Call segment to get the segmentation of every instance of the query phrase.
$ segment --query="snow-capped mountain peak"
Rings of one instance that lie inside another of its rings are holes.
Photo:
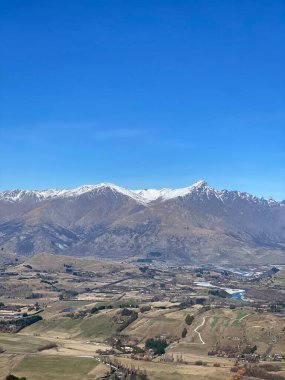
[[[203,179],[201,179],[199,180],[189,187],[195,188],[194,187],[196,188],[209,187],[208,183]]]
[[[146,206],[154,202],[161,202],[176,198],[189,196],[193,195],[195,198],[205,196],[208,198],[211,196],[218,198],[223,202],[228,199],[246,199],[251,202],[261,202],[272,206],[281,202],[277,202],[272,199],[266,200],[263,198],[259,198],[243,192],[223,190],[217,190],[210,186],[208,184],[205,180],[199,180],[192,185],[187,187],[176,189],[165,188],[159,189],[152,189],[130,190],[111,183],[100,183],[96,185],[86,185],[71,189],[28,190],[21,190],[17,189],[0,192],[0,200],[10,202],[33,201],[39,202],[59,198],[69,198],[80,197],[84,195],[88,195],[92,196],[98,193],[105,193],[106,191],[110,191],[116,195],[120,194],[133,199],[138,203]]]

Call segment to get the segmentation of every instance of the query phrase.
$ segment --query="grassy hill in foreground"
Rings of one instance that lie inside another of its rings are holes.
[[[138,272],[137,267],[130,264],[110,261],[97,260],[93,258],[78,258],[70,256],[58,255],[53,254],[49,253],[39,253],[25,260],[26,261],[17,268],[25,271],[29,271],[28,265],[32,266],[33,270],[43,270],[49,272],[53,272],[58,273],[67,271],[65,265],[71,265],[74,270],[91,271],[95,271],[98,273],[102,273],[107,274],[111,272],[115,273],[121,271],[131,271],[134,273]]]
[[[41,321],[23,330],[25,334],[39,334],[40,336],[68,338],[79,339],[95,339],[103,340],[109,337],[116,332],[118,325],[114,322],[113,317],[115,312],[104,313],[99,314],[86,317],[82,319],[77,319],[69,317],[65,317],[64,315],[57,315],[55,318]]]
[[[28,380],[52,380],[56,379],[67,380],[75,380],[90,379],[94,378],[93,376],[88,374],[100,363],[96,360],[91,358],[83,358],[55,356],[41,356],[35,357],[31,356],[27,356],[18,364],[13,372],[15,375],[22,376],[24,373]]]
[[[285,335],[284,331],[285,325],[285,317],[281,317],[275,316],[270,313],[264,313],[260,314],[246,308],[238,308],[234,310],[224,309],[214,309],[200,315],[196,315],[194,322],[188,330],[187,336],[176,346],[174,351],[184,353],[190,352],[199,354],[218,349],[234,349],[240,347],[253,346],[257,345],[257,353],[264,354],[271,346],[271,352],[285,355]],[[200,333],[201,339],[200,338],[198,332]]]

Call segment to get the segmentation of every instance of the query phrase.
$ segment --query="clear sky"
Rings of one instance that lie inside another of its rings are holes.
[[[1,41],[0,46],[1,62],[0,109],[1,124],[0,141],[0,190],[15,188],[30,188],[73,187],[101,182],[111,182],[130,188],[165,187],[185,187],[202,178],[215,187],[241,190],[285,200],[285,27],[285,1],[275,0],[200,0],[127,1],[113,0],[2,0],[0,6]]]

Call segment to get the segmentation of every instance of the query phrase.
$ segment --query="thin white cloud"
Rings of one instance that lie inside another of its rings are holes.
[[[139,129],[133,128],[135,129],[129,128],[131,129],[128,128],[124,129],[112,129],[96,130],[92,133],[92,137],[99,139],[108,140],[108,139],[127,138],[131,138],[147,136],[149,132],[150,131],[148,131],[144,129]]]

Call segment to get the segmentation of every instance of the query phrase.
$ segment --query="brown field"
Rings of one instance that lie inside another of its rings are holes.
[[[285,356],[285,317],[281,315],[285,309],[282,305],[284,297],[284,271],[263,276],[258,280],[253,281],[229,273],[223,278],[223,271],[203,269],[159,268],[152,266],[130,264],[43,254],[26,259],[24,263],[16,262],[3,267],[0,279],[0,299],[3,315],[8,315],[12,310],[26,312],[30,315],[39,313],[41,320],[15,333],[9,333],[2,329],[0,335],[0,346],[3,351],[0,355],[0,380],[10,373],[20,376],[26,376],[28,380],[95,380],[106,374],[108,367],[99,362],[102,352],[110,358],[114,356],[122,364],[146,370],[150,380],[178,380],[183,379],[208,380],[224,380],[230,375],[230,369],[244,349],[256,346],[256,353],[269,361],[276,359],[284,366]],[[207,287],[197,286],[196,280],[215,282],[217,288],[225,284],[229,287],[246,289],[254,300],[234,300],[229,297],[212,295]],[[148,338],[165,339],[167,344],[165,356],[158,356],[144,346]],[[192,324],[187,326],[185,319],[188,314],[194,317]],[[273,297],[271,308],[265,297]],[[227,357],[231,349],[234,353],[233,360]],[[202,361],[206,365],[197,365],[196,361]],[[49,344],[57,345],[51,348],[46,348]],[[186,328],[186,336],[182,337],[182,333]],[[207,355],[211,351],[216,353],[212,356]],[[213,366],[218,362],[220,367]]]

